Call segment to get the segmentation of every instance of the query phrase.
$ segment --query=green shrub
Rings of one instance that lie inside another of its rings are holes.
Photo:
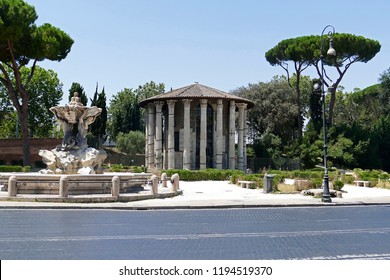
[[[385,181],[389,179],[390,177],[388,173],[380,170],[370,170],[354,169],[355,174],[356,174],[358,179],[361,180],[366,181],[370,181],[372,186],[377,186],[379,181],[383,180]]]
[[[133,166],[132,169],[134,173],[140,173],[145,172],[145,168],[142,166]]]
[[[250,174],[246,175],[243,175],[240,179],[240,180],[245,181],[254,181],[257,188],[263,188],[264,186],[264,179],[262,175],[260,174]]]
[[[240,176],[244,174],[242,171],[234,170],[223,170],[215,169],[195,170],[170,169],[168,170],[163,170],[162,173],[165,172],[169,177],[176,173],[179,173],[180,180],[189,181],[203,181],[212,180],[217,181],[230,180],[231,182],[240,180]]]
[[[265,174],[273,174],[273,185],[276,190],[278,184],[283,183],[284,179],[287,178],[302,180],[308,180],[310,184],[309,188],[320,188],[323,183],[324,169],[302,170],[287,171],[275,170],[268,170],[253,174],[244,174],[244,172],[237,170],[220,170],[216,169],[192,170],[172,169],[174,170],[164,170],[161,172],[166,172],[169,177],[175,173],[179,174],[181,180],[187,181],[216,180],[230,180],[231,183],[237,184],[238,181],[256,181],[256,187],[262,188],[264,183],[264,178]],[[390,177],[388,173],[377,170],[370,171],[364,170],[357,170],[358,177],[364,180],[371,181],[374,186],[378,183],[378,180],[387,181]],[[356,179],[350,175],[342,175],[340,181],[340,173],[336,170],[329,170],[328,174],[330,182],[335,182],[335,189],[341,189],[344,184],[351,184]]]
[[[381,180],[389,180],[390,178],[390,174],[386,172],[384,172],[380,174],[378,178]]]
[[[351,175],[345,175],[345,174],[341,176],[341,181],[345,184],[353,184],[353,181],[356,179]]]
[[[103,166],[106,171],[113,172],[129,172],[138,173],[145,172],[145,167],[143,166],[128,166],[120,164],[109,164],[111,165],[104,164]]]
[[[4,165],[0,166],[0,172],[23,172],[23,167],[21,166]]]
[[[22,169],[23,172],[30,172],[31,168],[31,166],[24,166]]]
[[[310,178],[309,180],[312,185],[311,188],[321,188],[323,183],[323,178]]]
[[[121,164],[113,164],[110,166],[110,170],[112,170],[114,172],[119,172],[123,170],[123,165]]]
[[[336,180],[333,184],[335,190],[339,191],[343,188],[344,184],[341,180]]]
[[[283,182],[285,178],[287,178],[285,174],[275,174],[275,176],[273,178],[273,185],[278,185],[276,184],[281,183]]]
[[[239,182],[239,177],[243,174],[242,171],[240,175],[238,172],[234,172],[236,173],[231,174],[229,179],[230,183],[235,184],[237,184],[238,180]]]

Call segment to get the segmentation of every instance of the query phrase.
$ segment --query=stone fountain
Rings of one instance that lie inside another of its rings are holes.
[[[47,169],[42,170],[38,173],[0,173],[0,200],[55,202],[103,202],[130,201],[157,198],[171,197],[182,193],[179,189],[179,178],[176,173],[171,177],[172,189],[166,188],[167,177],[160,179],[166,185],[158,190],[158,178],[149,173],[103,173],[102,164],[107,156],[105,151],[88,147],[86,137],[89,125],[94,122],[101,112],[101,108],[83,106],[76,92],[67,105],[50,108],[61,125],[64,133],[62,143],[52,150],[40,150],[39,154],[47,165]],[[9,192],[6,197],[2,196],[5,191]]]
[[[85,106],[81,103],[77,93],[76,92],[69,103],[63,106],[56,106],[49,109],[54,113],[63,130],[64,136],[62,143],[52,150],[40,150],[39,155],[43,158],[43,162],[47,165],[47,169],[41,170],[42,174],[91,174],[102,173],[102,164],[107,157],[105,150],[98,150],[87,145],[87,137],[88,126],[93,123],[100,114],[102,109],[95,106],[89,107]]]

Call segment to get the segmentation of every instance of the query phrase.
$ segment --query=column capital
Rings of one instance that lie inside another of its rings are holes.
[[[153,113],[154,109],[155,109],[155,104],[153,103],[148,103],[147,106],[149,113]]]
[[[178,101],[176,100],[171,99],[173,100],[168,100],[166,101],[168,105],[169,109],[170,108],[174,107],[176,102]]]
[[[236,104],[239,109],[246,109],[247,107],[247,103],[238,103]]]
[[[190,103],[192,102],[192,99],[182,99],[182,101],[186,107],[187,106],[191,104]]]
[[[156,111],[157,111],[161,112],[162,108],[165,103],[164,101],[156,101],[155,103],[154,101],[155,108],[156,106]]]
[[[208,99],[200,99],[200,104],[203,105],[207,105],[208,101]]]

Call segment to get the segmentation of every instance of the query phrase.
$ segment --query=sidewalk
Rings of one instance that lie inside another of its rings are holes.
[[[390,190],[374,188],[360,187],[346,185],[343,189],[344,193],[342,198],[332,198],[332,203],[322,203],[321,199],[299,194],[275,194],[273,193],[265,194],[262,189],[245,189],[225,181],[212,181],[190,182],[180,181],[180,187],[182,194],[174,197],[166,198],[159,198],[127,202],[84,203],[37,202],[33,202],[23,201],[22,196],[20,201],[0,201],[0,209],[14,208],[21,209],[66,209],[70,208],[75,209],[127,209],[131,210],[146,209],[183,209],[218,208],[259,207],[317,206],[334,206],[357,205],[390,205]],[[4,198],[7,194],[3,191],[0,196]]]

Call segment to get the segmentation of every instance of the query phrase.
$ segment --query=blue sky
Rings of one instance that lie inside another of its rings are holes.
[[[351,66],[341,83],[348,92],[356,88],[364,88],[378,82],[379,75],[390,67],[390,18],[388,14],[390,10],[390,0],[354,1],[330,0],[326,1],[244,0],[111,0],[25,0],[35,7],[38,15],[37,25],[48,22],[69,34],[75,42],[67,58],[60,62],[43,62],[38,65],[48,69],[54,69],[63,83],[64,96],[66,96],[72,82],[79,82],[85,89],[88,96],[92,98],[97,82],[100,89],[104,86],[108,99],[124,88],[135,88],[149,81],[165,84],[167,90],[184,86],[197,82],[228,92],[249,83],[264,82],[270,81],[275,75],[285,75],[284,71],[279,67],[269,65],[264,56],[265,52],[284,39],[308,35],[320,35],[324,27],[329,24],[334,25],[336,32],[354,34],[377,40],[382,44],[381,50],[369,63],[357,63]],[[303,73],[315,77],[314,70]]]

